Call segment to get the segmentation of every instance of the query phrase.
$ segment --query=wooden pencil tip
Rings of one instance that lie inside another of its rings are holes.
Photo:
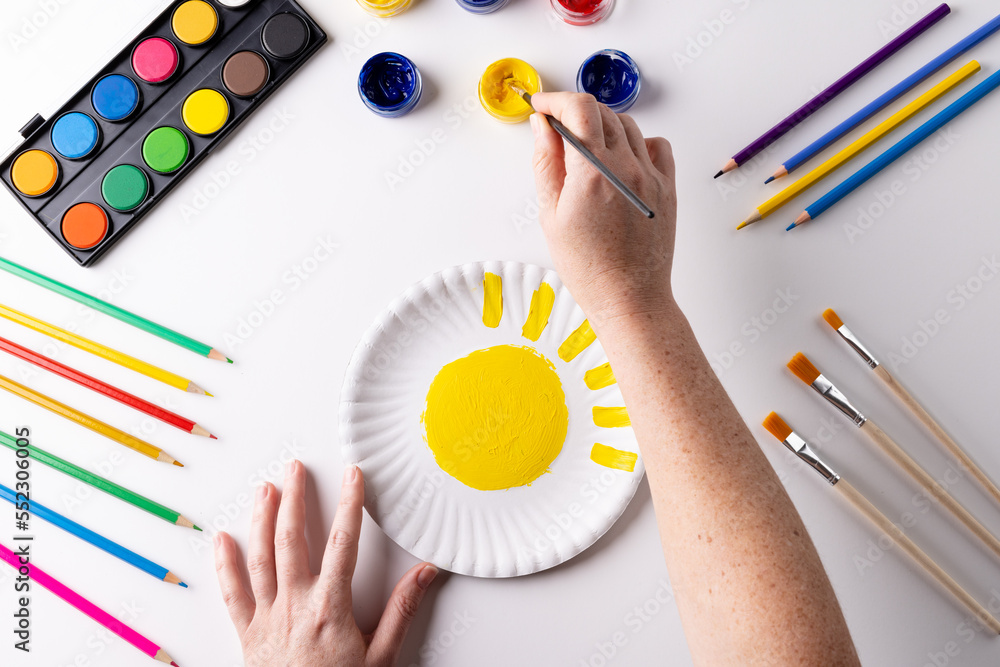
[[[173,465],[180,467],[184,467],[184,466],[181,462],[174,460],[173,463]]]
[[[226,360],[229,364],[233,364],[234,363],[233,360],[227,357]]]
[[[173,667],[179,667],[176,662],[172,661],[171,661],[170,665]]]
[[[793,229],[797,226],[796,223],[793,223],[786,227],[786,231],[789,231]]]
[[[765,185],[775,180],[775,178],[772,174],[772,176],[769,176],[764,182]]]
[[[799,225],[811,220],[812,219],[808,211],[804,211],[795,219],[795,225]]]
[[[196,525],[191,526],[197,531],[202,532],[203,532],[203,529]]]
[[[213,434],[211,434],[209,435],[210,439],[219,439]]]
[[[716,179],[720,177],[720,176],[724,174],[724,172],[725,171],[721,170],[717,172],[713,178]]]
[[[184,588],[189,588],[187,584],[184,582],[178,582],[178,585]]]

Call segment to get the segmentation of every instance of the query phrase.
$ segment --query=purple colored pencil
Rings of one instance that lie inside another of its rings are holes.
[[[809,116],[870,72],[952,11],[947,3],[939,6],[842,77],[735,155],[715,176],[715,178],[742,165],[759,153]]]

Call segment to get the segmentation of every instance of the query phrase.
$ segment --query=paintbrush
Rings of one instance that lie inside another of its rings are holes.
[[[803,461],[818,472],[859,511],[929,573],[937,582],[962,603],[987,627],[1000,635],[1000,622],[966,591],[929,556],[922,550],[862,494],[820,459],[806,441],[796,433],[775,413],[771,412],[763,422],[765,428]]]
[[[872,440],[883,452],[906,472],[988,546],[994,554],[1000,557],[1000,541],[991,533],[929,474],[912,459],[905,451],[849,401],[847,397],[829,380],[801,353],[797,353],[786,366],[801,380],[809,385],[844,414]]]
[[[849,329],[833,309],[828,309],[822,314],[825,320],[863,359],[883,383],[904,405],[917,418],[972,475],[989,493],[1000,504],[1000,490],[996,485],[915,399],[889,372],[862,343],[856,335]]]
[[[641,212],[648,218],[654,218],[654,212],[595,155],[567,128],[557,119],[547,114],[542,115],[559,135],[585,157],[607,180]],[[532,95],[508,80],[507,86],[518,95],[523,98],[526,103],[534,109],[532,102]]]

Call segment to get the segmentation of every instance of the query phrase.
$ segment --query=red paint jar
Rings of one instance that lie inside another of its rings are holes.
[[[615,0],[550,0],[554,11],[562,20],[571,25],[589,25],[604,19],[612,10]]]

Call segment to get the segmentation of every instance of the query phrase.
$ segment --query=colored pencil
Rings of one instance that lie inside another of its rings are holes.
[[[994,73],[956,101],[915,130],[808,207],[800,215],[786,230],[790,230],[811,220],[816,218],[886,167],[933,134],[995,89],[1000,85],[1000,71]]]
[[[901,109],[814,169],[800,179],[759,206],[754,213],[738,225],[736,229],[741,229],[763,219],[836,170],[924,109],[981,69],[980,64],[974,59],[913,100]]]
[[[856,508],[882,532],[886,534],[943,587],[970,610],[976,618],[995,633],[1000,634],[1000,622],[993,615],[965,590],[940,566],[922,550],[860,492],[821,460],[805,440],[795,432],[773,411],[763,422],[764,427],[776,438],[808,465],[816,470]]]
[[[0,317],[4,318],[125,367],[159,381],[187,392],[212,396],[190,380],[118,351],[0,304]]]
[[[50,411],[149,457],[159,461],[182,467],[184,465],[164,452],[159,448],[103,422],[16,382],[6,377],[0,375],[0,388],[6,390]]]
[[[176,511],[113,482],[99,475],[90,472],[32,444],[27,447],[30,458],[61,472],[168,522],[173,524],[201,531],[193,522]],[[16,438],[0,430],[0,445],[14,451],[18,449]]]
[[[216,437],[195,422],[97,379],[4,338],[0,337],[0,349],[88,388],[92,389],[126,405],[191,434],[217,439]]]
[[[50,523],[160,580],[187,588],[188,586],[169,570],[64,516],[33,500],[25,500],[26,505],[32,516],[37,517]],[[17,506],[19,502],[14,491],[0,483],[0,497]]]
[[[208,345],[102,300],[4,258],[0,257],[0,269],[73,300],[198,354],[213,359],[234,363],[222,353]]]
[[[789,174],[824,150],[829,146],[953,60],[980,43],[1000,29],[1000,16],[997,16],[903,80],[782,164],[764,183],[768,183]]]
[[[889,58],[949,13],[951,8],[946,4],[942,4],[817,95],[739,152],[716,174],[715,178],[744,164],[774,142]]]
[[[165,650],[124,623],[87,600],[36,566],[27,561],[5,546],[0,543],[0,558],[16,570],[23,569],[27,571],[26,578],[51,592],[69,604],[155,660],[169,664],[174,664],[172,659]]]
[[[942,485],[914,460],[874,422],[855,407],[843,393],[828,379],[800,352],[786,365],[801,381],[810,386],[849,419],[887,456],[913,479],[989,548],[995,556],[1000,557],[1000,540],[992,533],[948,492]]]
[[[557,119],[547,114],[542,114],[553,129],[568,143],[575,149],[603,176],[637,209],[646,217],[652,219],[655,215],[651,208],[640,199],[612,170],[584,145],[582,141],[577,137]],[[532,95],[523,89],[511,84],[507,84],[517,94],[533,109],[532,100]]]
[[[977,480],[996,502],[1000,504],[1000,489],[992,480],[958,444],[933,418],[927,411],[875,357],[853,332],[844,323],[834,310],[828,308],[823,314],[824,319],[840,336],[867,364],[879,379],[934,436],[945,448]]]

